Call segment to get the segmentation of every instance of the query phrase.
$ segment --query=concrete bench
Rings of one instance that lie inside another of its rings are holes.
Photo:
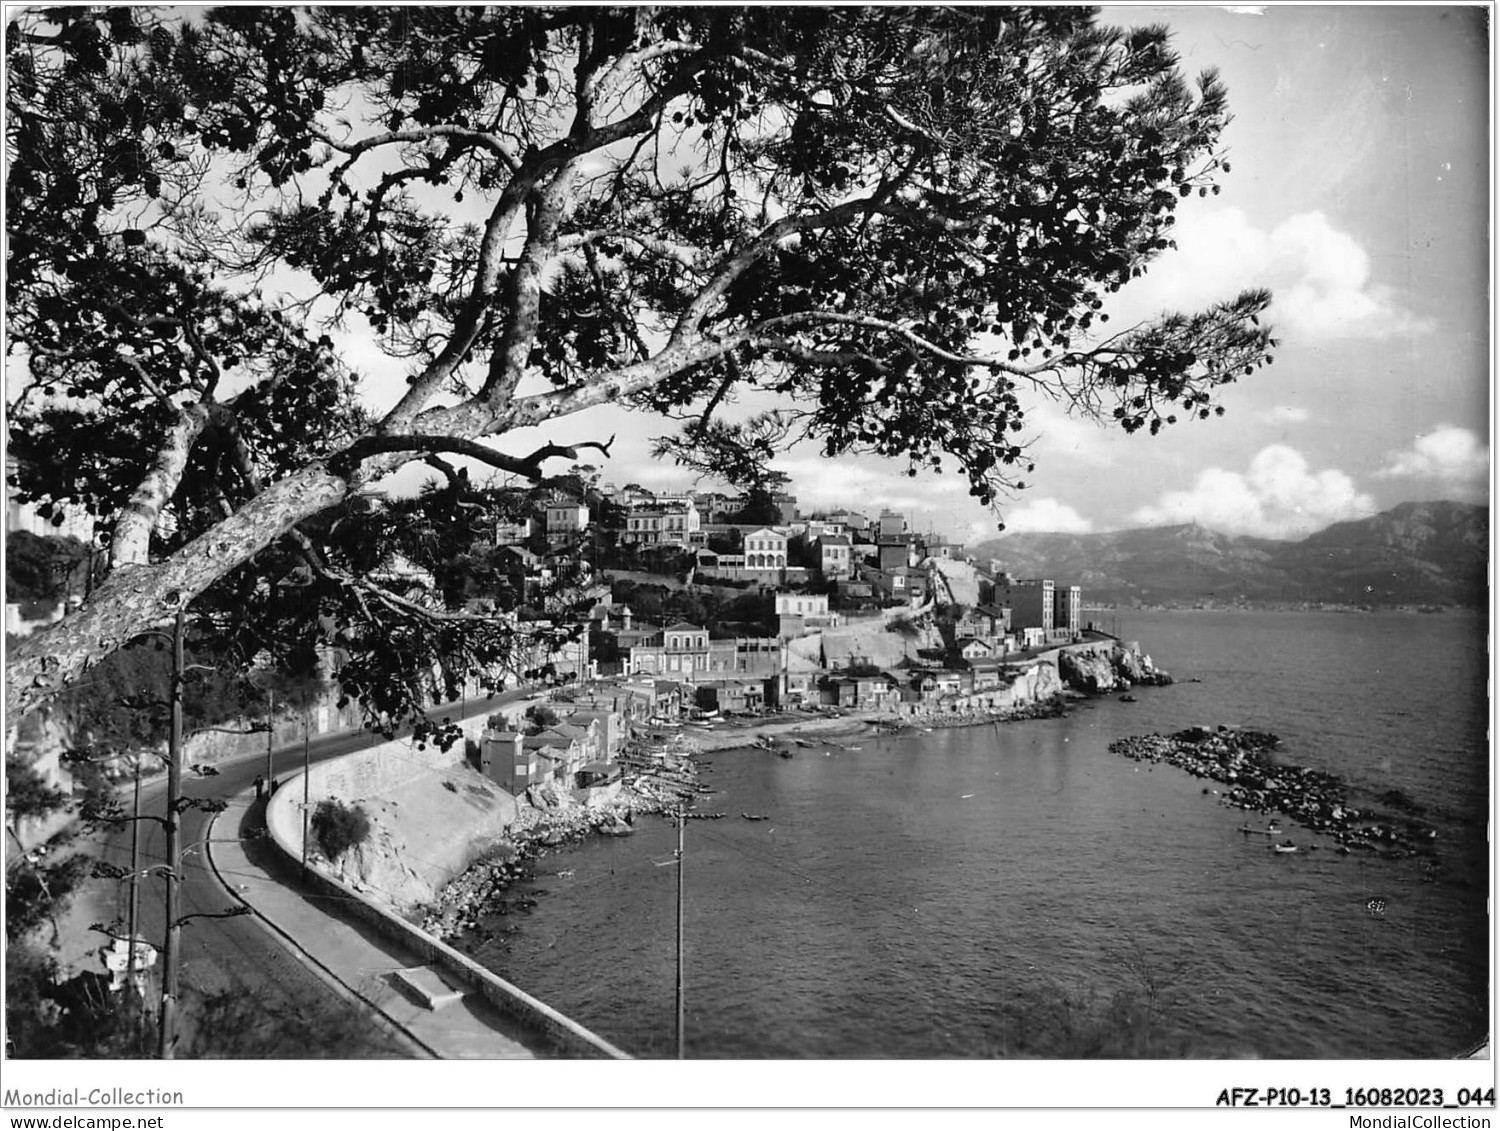
[[[452,989],[433,969],[423,966],[398,969],[393,976],[395,983],[419,1004],[430,1010],[435,1011],[465,997],[464,991]]]

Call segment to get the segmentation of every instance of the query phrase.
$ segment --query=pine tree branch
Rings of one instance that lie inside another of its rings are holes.
[[[483,443],[452,436],[432,435],[382,435],[366,436],[353,444],[330,463],[330,468],[340,475],[352,472],[353,466],[375,454],[399,452],[448,453],[465,456],[534,481],[545,478],[540,464],[550,458],[579,459],[579,449],[596,448],[608,458],[615,436],[604,442],[590,441],[571,446],[548,443],[526,456],[518,457],[499,452]]]

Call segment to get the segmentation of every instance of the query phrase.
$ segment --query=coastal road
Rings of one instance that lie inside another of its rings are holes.
[[[229,990],[249,1002],[259,1002],[267,1014],[336,1017],[348,1008],[347,1000],[322,974],[307,967],[257,917],[193,918],[181,929],[179,984],[209,994]],[[183,864],[178,916],[212,916],[237,904],[208,864],[206,851],[212,816],[191,808],[182,815]],[[209,800],[227,798],[252,788],[255,776],[265,774],[267,756],[262,752],[216,763],[217,774],[203,777],[184,769],[182,789],[186,797]],[[320,1049],[287,1048],[284,1056],[421,1056],[415,1045],[366,1027],[358,1050],[347,1045],[347,1030],[335,1038],[339,1046]],[[139,877],[139,933],[160,948],[165,937],[165,878],[153,871]],[[130,880],[96,880],[84,903],[90,916],[81,922],[128,921]],[[128,824],[80,839],[83,850],[124,870],[131,865],[131,829]],[[362,730],[314,737],[307,745],[308,762],[322,762],[385,740]],[[462,718],[493,709],[532,693],[525,689],[432,709],[430,716]],[[166,832],[157,821],[140,821],[140,868],[166,864]],[[272,750],[276,776],[284,778],[302,767],[304,746],[300,741]],[[141,784],[141,813],[160,814],[165,811],[166,783],[163,775]],[[247,854],[258,865],[274,872],[282,863],[270,842],[252,839],[246,843]],[[248,828],[228,828],[222,819],[211,832],[216,840],[240,837]],[[76,949],[96,949],[108,940],[94,932],[87,940],[71,940]],[[262,825],[263,807],[255,806],[246,819]],[[128,811],[132,792],[126,788],[122,798]]]

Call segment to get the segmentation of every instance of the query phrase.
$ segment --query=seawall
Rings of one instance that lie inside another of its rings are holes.
[[[494,830],[495,838],[516,819],[515,800],[463,765],[462,743],[444,752],[432,746],[422,749],[409,739],[400,739],[312,766],[305,785],[310,805],[329,798],[370,806],[392,805],[401,817],[379,823],[394,839],[382,847],[381,857],[393,855],[426,889],[429,879],[457,876],[474,860],[478,847]],[[306,884],[335,899],[351,914],[446,975],[453,982],[541,1034],[562,1056],[629,1060],[626,1053],[403,918],[394,905],[366,881],[349,882],[310,849]],[[295,864],[303,855],[303,780],[300,772],[285,776],[267,805],[266,818],[271,841]],[[439,821],[403,810],[418,808],[427,793],[451,798],[452,819]],[[487,786],[510,803],[478,806],[471,788]],[[486,721],[480,716],[461,724],[467,736],[479,733]],[[417,841],[429,855],[419,859],[407,853],[408,839]],[[381,883],[393,877],[376,876]]]

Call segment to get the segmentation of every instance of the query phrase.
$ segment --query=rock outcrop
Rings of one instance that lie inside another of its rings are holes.
[[[1140,651],[1137,645],[1116,642],[1107,648],[1077,649],[1063,650],[1058,657],[1058,672],[1064,684],[1074,690],[1089,694],[1102,694],[1141,685],[1165,685],[1173,682],[1170,674],[1156,668],[1151,658]]]
[[[492,853],[518,818],[516,802],[495,783],[467,767],[449,766],[420,771],[403,782],[398,791],[377,793],[347,802],[363,809],[372,824],[369,838],[329,864],[330,872],[349,885],[403,913],[433,900],[437,891],[476,860]]]
[[[1136,686],[1164,686],[1173,683],[1173,677],[1165,671],[1156,668],[1150,656],[1141,651],[1138,644],[1117,642],[1110,654],[1111,661],[1118,675]]]
[[[1089,694],[1102,694],[1120,688],[1121,684],[1107,654],[1097,652],[1065,651],[1058,656],[1058,672],[1064,684],[1071,689]]]
[[[386,824],[372,822],[371,834],[366,841],[350,849],[329,865],[330,870],[337,879],[368,896],[376,898],[396,908],[414,907],[431,898],[432,887],[408,861],[402,837]]]

